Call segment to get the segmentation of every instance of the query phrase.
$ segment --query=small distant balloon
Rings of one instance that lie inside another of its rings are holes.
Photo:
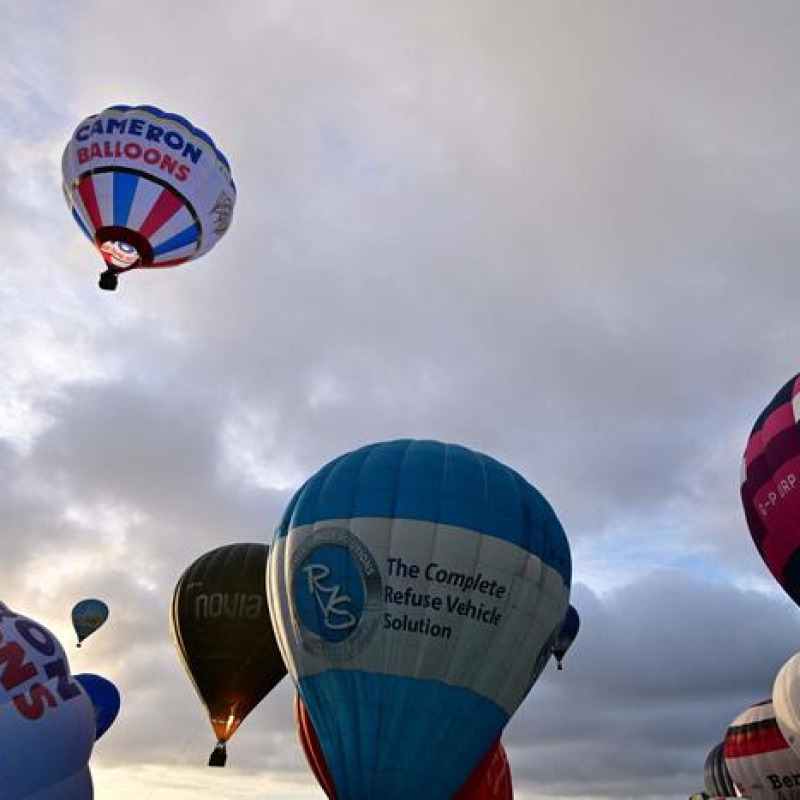
[[[92,800],[93,790],[88,764],[95,738],[94,712],[89,697],[71,674],[66,656],[56,637],[45,627],[0,603],[0,754],[0,796],[5,800]]]
[[[552,650],[553,655],[557,662],[558,671],[563,669],[562,662],[564,657],[574,641],[578,633],[580,626],[580,619],[577,610],[571,605],[569,605],[564,619],[556,634]]]
[[[101,627],[109,617],[109,607],[102,601],[95,598],[89,598],[79,601],[72,610],[72,618],[73,626],[78,637],[77,647],[80,647],[83,641]]]
[[[81,121],[67,145],[62,158],[63,192],[75,222],[98,251],[107,268],[100,278],[100,288],[115,290],[119,274],[135,269],[156,269],[176,266],[194,260],[208,252],[229,229],[237,196],[228,161],[209,135],[181,116],[147,105],[140,106],[116,105]]]
[[[75,679],[81,685],[91,701],[94,709],[96,730],[94,739],[98,741],[111,726],[117,717],[121,706],[121,698],[118,689],[112,682],[101,676],[87,673],[88,674],[75,674]]]

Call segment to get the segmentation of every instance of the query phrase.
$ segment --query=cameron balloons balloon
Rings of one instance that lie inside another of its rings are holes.
[[[206,254],[228,230],[237,196],[228,161],[207,134],[182,117],[151,106],[115,105],[80,122],[67,146],[62,159],[63,187],[67,203],[78,226],[99,251],[107,267],[100,279],[101,288],[115,290],[119,273],[138,268],[163,268],[185,263]]]
[[[704,767],[704,778],[705,790],[707,794],[716,797],[722,796],[727,797],[737,796],[733,780],[725,763],[723,749],[725,744],[721,742],[714,747],[707,756]]]
[[[798,416],[800,412],[800,375],[787,382],[757,419],[749,438],[743,459],[741,496],[745,514],[752,538],[771,573],[796,603],[800,604],[800,432],[798,428]]]
[[[267,545],[246,543],[220,547],[200,557],[181,576],[174,591],[171,614],[172,628],[177,647],[189,675],[208,712],[211,724],[218,742],[209,762],[209,766],[224,766],[226,758],[225,744],[250,712],[287,673],[275,640],[266,599],[266,564],[269,551]]]
[[[513,800],[513,793],[510,769],[505,751],[499,741],[494,744],[475,768],[466,782],[455,796],[453,800]],[[337,800],[336,792],[312,723],[299,695],[295,693],[294,707],[295,719],[302,748],[310,767],[320,786],[330,800]]]
[[[73,626],[78,636],[78,647],[89,636],[103,625],[108,618],[109,614],[108,606],[103,601],[91,598],[79,601],[72,610],[72,618]]]
[[[93,674],[75,674],[75,680],[81,685],[91,701],[95,715],[95,739],[99,740],[113,723],[118,715],[121,703],[120,693],[114,684],[101,676]]]
[[[87,767],[95,736],[94,712],[90,701],[78,682],[70,675],[69,666],[62,647],[50,631],[33,620],[14,612],[0,602],[0,755],[0,796],[5,800],[89,800],[93,797],[91,779]]]
[[[569,605],[565,617],[557,631],[552,650],[553,655],[557,662],[558,670],[562,669],[562,661],[577,635],[580,627],[580,620],[577,610],[571,605]]]
[[[728,730],[723,745],[724,759],[737,790],[753,800],[785,800],[789,797],[800,797],[800,759],[789,747],[778,726],[771,701],[767,700],[753,705],[735,719]],[[787,793],[794,788],[792,795]]]
[[[568,605],[571,570],[569,543],[555,514],[542,495],[514,471],[491,458],[456,445],[406,440],[371,445],[333,460],[309,480],[293,497],[277,530],[268,567],[268,596],[279,645],[314,725],[338,796],[350,800],[449,799],[458,791],[527,694],[547,657]]]

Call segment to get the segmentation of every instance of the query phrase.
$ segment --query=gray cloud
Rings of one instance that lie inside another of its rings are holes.
[[[266,539],[293,487],[331,457],[369,441],[413,435],[463,442],[515,465],[551,498],[575,546],[579,601],[586,624],[566,672],[544,678],[509,734],[514,769],[529,796],[636,796],[672,797],[700,788],[702,760],[722,729],[778,667],[791,623],[787,603],[723,583],[770,585],[738,510],[738,459],[755,415],[796,367],[796,211],[797,9],[794,3],[606,3],[597,8],[574,2],[405,4],[376,13],[370,4],[181,2],[136,6],[90,2],[66,11],[46,2],[13,6],[0,33],[0,262],[4,278],[0,291],[0,508],[0,559],[15,566],[4,581],[4,600],[59,627],[74,599],[93,592],[113,599],[113,620],[87,653],[126,689],[126,714],[99,756],[106,764],[202,762],[210,735],[169,642],[166,611],[173,582],[193,557],[216,544]],[[202,263],[160,274],[126,276],[116,297],[96,292],[97,262],[64,211],[57,171],[61,148],[78,119],[115,102],[148,102],[185,114],[208,130],[230,157],[240,193],[234,223],[226,239]],[[241,769],[301,770],[288,710],[288,682],[240,732]],[[124,18],[124,33],[108,36],[109,19]],[[153,732],[150,708],[168,709]],[[617,593],[590,584],[601,572]]]

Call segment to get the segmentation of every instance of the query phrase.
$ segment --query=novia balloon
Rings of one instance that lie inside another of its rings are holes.
[[[242,543],[224,546],[206,553],[190,565],[180,578],[174,590],[171,613],[172,630],[177,648],[191,681],[206,708],[217,743],[209,759],[209,766],[223,767],[227,759],[226,744],[247,716],[287,673],[275,640],[266,599],[265,574],[269,549],[266,545]]]

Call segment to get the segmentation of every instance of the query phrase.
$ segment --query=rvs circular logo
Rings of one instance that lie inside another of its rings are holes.
[[[313,532],[293,553],[291,564],[291,596],[295,615],[299,623],[300,638],[304,647],[311,652],[324,652],[329,657],[347,659],[360,651],[372,637],[377,627],[379,607],[382,600],[382,582],[377,563],[365,544],[346,529],[329,528]]]

